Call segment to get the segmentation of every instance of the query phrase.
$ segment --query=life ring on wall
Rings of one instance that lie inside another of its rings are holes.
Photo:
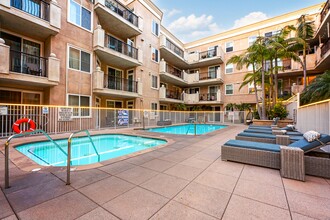
[[[35,130],[36,129],[36,125],[34,121],[31,119],[27,118],[23,118],[18,120],[13,124],[13,131],[18,134],[24,132],[31,132]],[[29,125],[29,129],[25,131],[21,131],[19,127],[19,125],[22,123],[28,123]]]

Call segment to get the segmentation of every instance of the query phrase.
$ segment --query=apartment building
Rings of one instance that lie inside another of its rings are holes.
[[[2,103],[78,106],[86,107],[90,106],[131,109],[176,110],[180,104],[186,104],[191,110],[199,106],[205,109],[219,111],[228,103],[256,103],[251,85],[238,90],[248,69],[237,70],[234,65],[226,65],[226,61],[233,55],[242,53],[259,36],[271,36],[286,25],[295,24],[298,17],[303,14],[309,14],[315,17],[317,29],[315,37],[311,42],[313,47],[308,56],[308,72],[309,80],[329,67],[329,2],[322,8],[320,4],[225,32],[189,43],[183,43],[162,25],[163,12],[149,0],[48,0],[1,0],[0,6],[0,98]],[[291,60],[283,60],[278,62],[284,66],[285,71],[280,74],[281,95],[291,94],[293,84],[297,90],[302,83],[302,67]],[[73,114],[77,117],[91,117],[91,111],[77,108]],[[106,113],[108,118],[115,117],[112,113]]]

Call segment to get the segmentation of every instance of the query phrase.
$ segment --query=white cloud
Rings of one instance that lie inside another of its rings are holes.
[[[219,27],[213,20],[213,18],[210,14],[209,16],[205,15],[205,14],[198,17],[194,14],[192,14],[186,17],[184,16],[181,17],[169,24],[168,29],[176,36],[181,40],[184,42],[187,42],[199,39],[208,36],[215,34],[220,32],[221,29]]]
[[[268,17],[265,13],[261,12],[252,12],[247,15],[239,19],[235,20],[235,22],[233,28],[237,28],[243,26],[267,19]]]
[[[177,9],[173,9],[167,12],[166,13],[167,16],[170,17],[174,16],[174,15],[182,13],[181,12],[181,11]]]

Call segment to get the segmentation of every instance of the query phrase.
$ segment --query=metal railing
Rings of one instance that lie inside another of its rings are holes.
[[[200,81],[203,80],[216,79],[217,77],[217,72],[215,71],[208,71],[210,72],[199,73],[199,79]]]
[[[330,49],[330,39],[327,39],[329,40],[325,43],[323,45],[321,48],[321,56],[323,59],[323,57]]]
[[[10,71],[36,76],[43,77],[47,77],[47,63],[48,59],[46,58],[41,57],[33,55],[18,51],[10,50]]]
[[[66,155],[67,155],[65,151],[49,136],[46,132],[40,129],[30,132],[28,132],[17,134],[15,134],[9,137],[5,143],[5,188],[9,188],[10,187],[9,182],[9,145],[11,140],[18,137],[21,137],[34,134],[41,133],[46,136],[48,140],[55,144],[60,150],[62,152]]]
[[[172,90],[170,90],[166,89],[166,98],[174,99],[178,100],[182,100],[182,93]]]
[[[182,70],[179,69],[175,67],[168,64],[166,64],[166,72],[171,74],[177,77],[182,78],[183,78]]]
[[[50,8],[50,4],[47,2],[40,0],[11,0],[11,6],[18,9],[28,13],[36,17],[40,18],[44,20],[49,21]]]
[[[98,161],[100,161],[100,156],[96,148],[88,130],[86,129],[87,130],[82,130],[71,133],[68,139],[68,143],[67,164],[67,180],[66,184],[69,185],[70,185],[71,181],[70,179],[71,167],[71,147],[72,139],[76,134],[85,132],[87,135],[94,149],[94,150],[98,157]]]
[[[105,84],[105,88],[111,89],[124,91],[136,93],[138,92],[138,82],[136,81],[131,80],[123,78],[111,76],[107,75],[109,76],[106,76]]]
[[[119,40],[109,35],[105,34],[105,46],[109,48],[125,55],[135,59],[138,59],[138,49]]]
[[[321,20],[321,24],[324,20],[326,16],[330,10],[330,1],[328,0],[325,4],[323,9],[322,10],[320,14],[321,14],[321,19],[320,22]]]
[[[179,56],[183,58],[184,58],[184,51],[177,46],[169,40],[166,37],[166,47],[172,51]]]
[[[130,10],[117,1],[115,0],[105,0],[105,6],[113,11],[122,17],[126,20],[133,24],[134,26],[138,27],[138,21],[139,23],[138,16],[136,15]]]
[[[199,58],[200,60],[208,58],[211,58],[217,56],[217,49],[213,49],[205,51],[199,53],[200,57]]]
[[[200,99],[198,100],[203,101],[217,101],[217,93],[208,93],[206,94],[200,94]]]

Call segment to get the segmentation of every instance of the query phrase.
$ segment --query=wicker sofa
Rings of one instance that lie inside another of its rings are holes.
[[[322,157],[311,156],[309,152],[322,147],[322,143],[330,143],[330,135],[321,135],[320,139],[309,143],[304,138],[287,146],[281,146],[283,145],[265,143],[237,140],[230,140],[221,147],[221,159],[227,161],[232,161],[255,165],[277,169],[281,169],[281,175],[284,177],[305,181],[305,174],[323,177],[330,178],[330,154],[323,153]]]

